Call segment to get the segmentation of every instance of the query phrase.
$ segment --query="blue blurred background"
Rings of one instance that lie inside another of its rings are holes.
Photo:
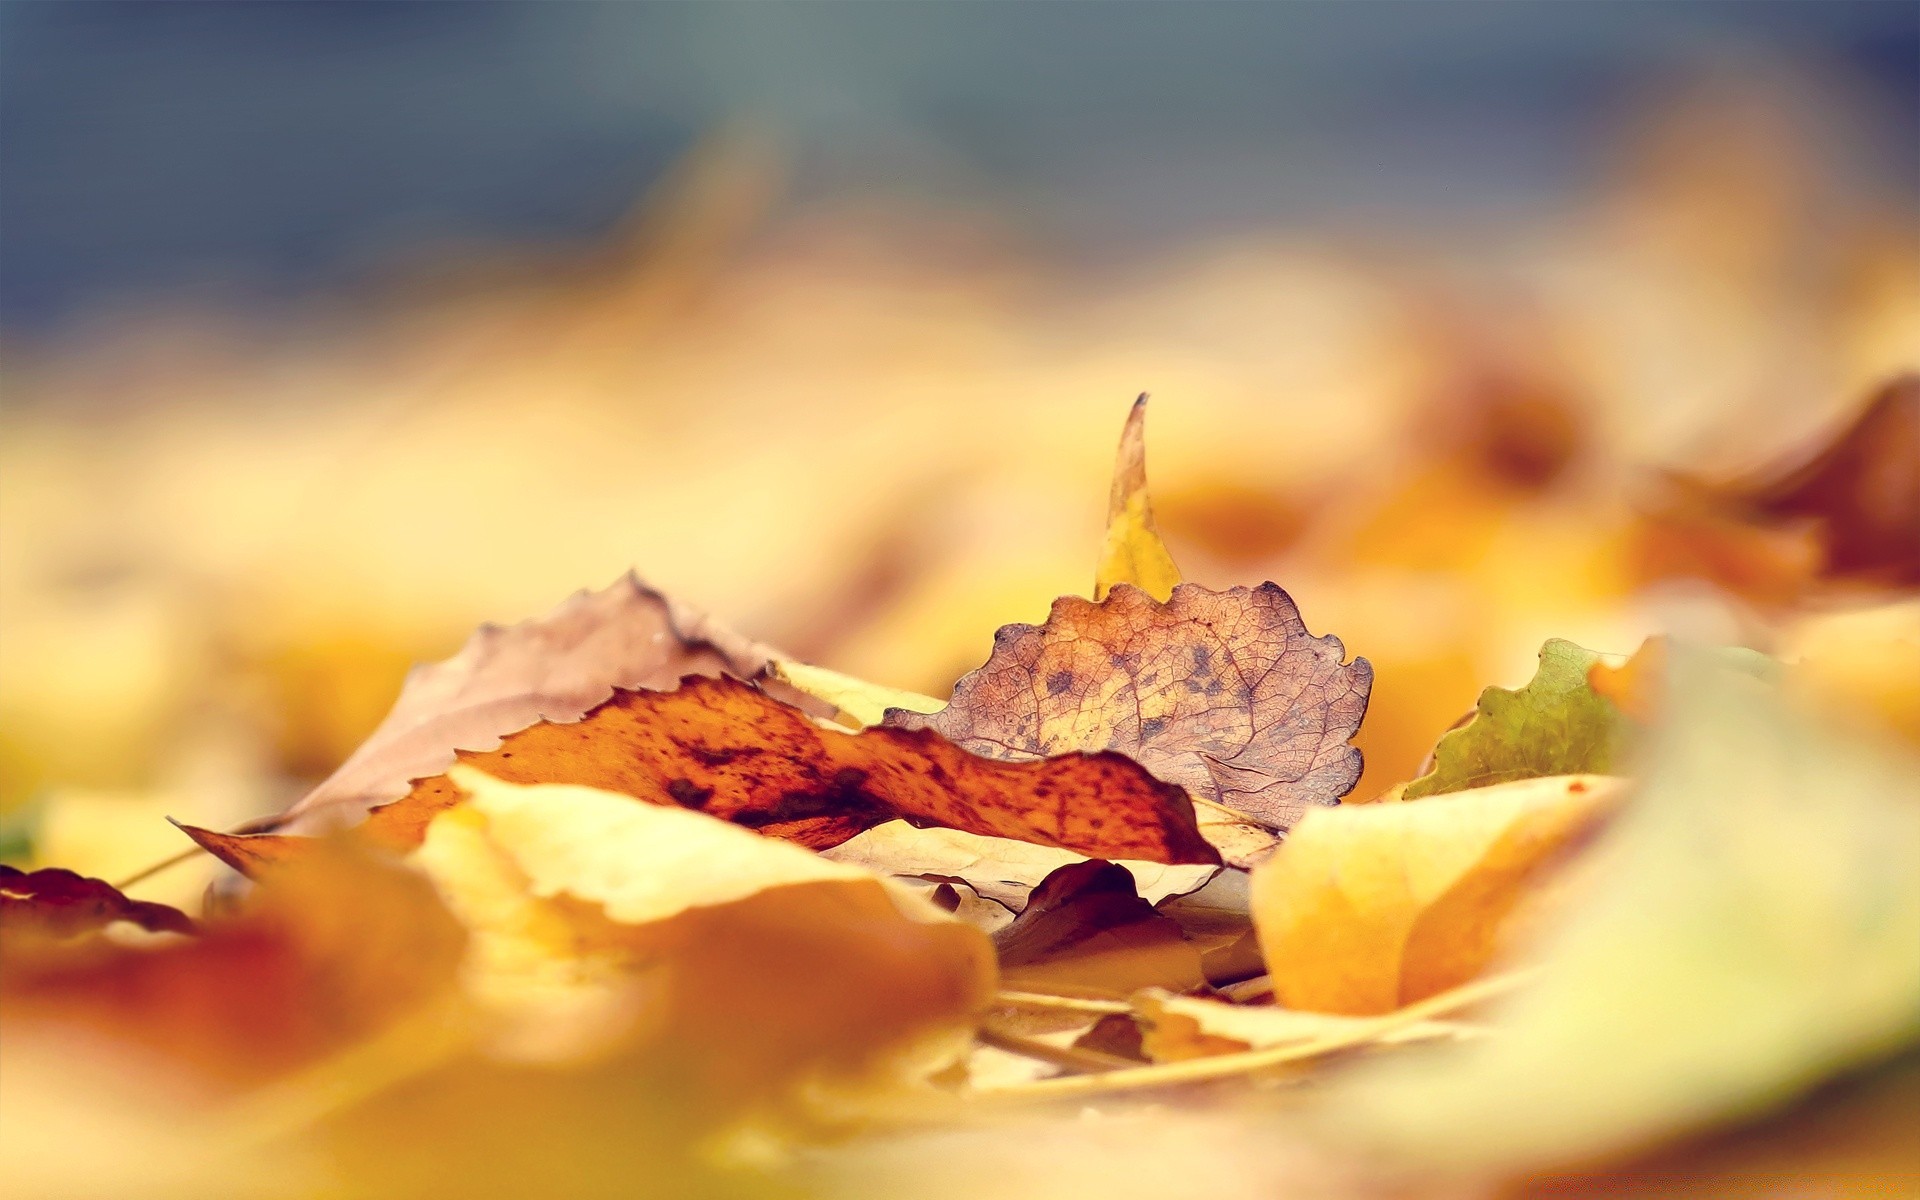
[[[0,7],[0,328],[30,332],[107,302],[209,287],[258,299],[356,279],[372,264],[443,245],[583,238],[606,232],[698,137],[734,120],[774,131],[794,157],[794,193],[899,194],[957,204],[990,195],[999,213],[1061,252],[1101,256],[1109,247],[1303,216],[1390,224],[1398,212],[1499,214],[1579,189],[1622,111],[1668,79],[1810,68],[1865,118],[1856,158],[1907,192],[1920,192],[1920,6],[1902,0],[1712,3],[1296,3],[1236,4],[14,3]]]

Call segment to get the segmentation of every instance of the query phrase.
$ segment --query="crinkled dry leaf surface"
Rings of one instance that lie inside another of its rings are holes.
[[[1217,863],[1217,855],[1198,833],[1187,797],[1118,754],[1069,755],[1040,762],[1004,762],[969,753],[932,731],[878,728],[850,734],[817,726],[803,712],[735,679],[698,676],[673,691],[621,691],[574,723],[535,725],[505,738],[497,750],[461,753],[460,759],[509,782],[574,784],[618,793],[654,804],[692,809],[817,849],[833,846],[872,826],[897,818],[1052,845],[1085,854],[1181,863]],[[400,801],[376,810],[365,826],[370,834],[402,845],[416,843],[432,816],[460,802],[460,791],[444,776],[421,781]]]
[[[1365,711],[1373,671],[1364,658],[1348,662],[1338,637],[1310,635],[1288,594],[1272,583],[1217,592],[1183,583],[1164,604],[1132,586],[1119,585],[1099,604],[1071,596],[1056,600],[1046,624],[1003,626],[987,664],[958,681],[949,707],[933,715],[889,713],[889,726],[933,729],[978,754],[1017,760],[1076,752],[1117,751],[1136,759],[1155,776],[1277,828],[1287,828],[1310,806],[1332,804],[1351,789],[1360,772],[1360,754],[1348,743]]]
[[[1434,748],[1432,768],[1404,786],[1405,800],[1523,779],[1572,774],[1607,774],[1614,770],[1630,728],[1613,702],[1589,686],[1589,671],[1604,662],[1603,656],[1558,638],[1542,645],[1537,672],[1529,683],[1516,691],[1492,686],[1483,691],[1467,723],[1444,734]]]
[[[103,929],[116,922],[128,922],[151,932],[192,933],[194,922],[178,909],[158,903],[132,900],[106,882],[59,868],[43,868],[28,873],[0,863],[0,937],[33,936],[67,938]]]
[[[1622,798],[1622,781],[1599,776],[1565,776],[1515,782],[1400,803],[1341,807],[1311,814],[1252,876],[1252,912],[1278,1003],[1289,1008],[1347,1014],[1384,1013],[1461,984],[1485,970],[1541,901],[1557,867],[1597,828]]]
[[[1678,660],[1670,710],[1636,799],[1588,856],[1580,897],[1537,950],[1541,977],[1495,1016],[1498,1036],[1456,1052],[1387,1064],[1354,1079],[1337,1096],[1336,1118],[1359,1136],[1427,1162],[1512,1172],[1614,1155],[1778,1106],[1833,1073],[1890,1053],[1920,1036],[1920,762],[1888,741],[1826,726],[1797,712],[1765,683],[1695,654]]]
[[[629,573],[603,590],[578,592],[546,615],[509,626],[483,625],[450,660],[413,670],[387,718],[339,768],[270,827],[307,833],[359,820],[366,810],[405,797],[415,780],[440,774],[455,761],[455,751],[489,751],[508,735],[539,722],[572,722],[620,689],[673,688],[686,675],[756,676],[773,653],[659,593]]]
[[[566,785],[517,786],[464,767],[454,773],[469,802],[436,818],[414,859],[435,881],[474,938],[464,969],[468,988],[487,1011],[503,1020],[502,1051],[532,1061],[575,1062],[641,1046],[671,1061],[701,1103],[745,1105],[808,1086],[852,1088],[918,1080],[962,1055],[996,978],[986,936],[905,889],[893,888],[870,873],[684,808],[636,804],[626,796]]]
[[[1144,424],[1148,397],[1144,392],[1137,398],[1124,425],[1109,498],[1108,525],[1096,573],[1094,601],[1104,600],[1116,584],[1134,585],[1156,601],[1166,602],[1182,578],[1154,523],[1146,477]]]

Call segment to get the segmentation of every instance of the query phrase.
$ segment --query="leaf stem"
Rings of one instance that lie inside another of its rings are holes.
[[[982,1090],[996,1097],[1043,1100],[1113,1093],[1213,1080],[1318,1057],[1367,1044],[1392,1031],[1441,1014],[1465,1008],[1510,991],[1533,978],[1537,971],[1528,968],[1468,983],[1342,1031],[1305,1042],[1142,1067],[1118,1069],[1101,1074],[1048,1079]]]
[[[1133,1012],[1131,1006],[1123,1002],[1080,998],[1053,994],[1018,991],[1001,991],[996,993],[995,1002],[1002,1006],[1102,1014],[1123,1014]]]

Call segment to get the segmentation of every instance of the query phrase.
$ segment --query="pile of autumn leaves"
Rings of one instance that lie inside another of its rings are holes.
[[[1094,600],[1062,597],[1042,625],[1010,625],[944,704],[787,660],[627,577],[525,624],[482,628],[454,659],[415,671],[386,721],[337,772],[282,816],[233,833],[182,827],[247,879],[197,920],[57,869],[5,875],[5,1029],[29,1082],[73,1084],[76,1111],[111,1093],[189,1103],[203,1127],[140,1158],[145,1186],[279,1193],[591,1192],[621,1180],[694,1190],[750,1131],[789,1147],[892,1121],[947,1121],[1012,1101],[1102,1102],[1219,1080],[1250,1095],[1311,1079],[1313,1104],[1294,1115],[1394,1169],[1492,1179],[1621,1153],[1788,1099],[1834,1072],[1892,1054],[1920,1032],[1920,782],[1912,677],[1871,697],[1882,722],[1825,723],[1808,702],[1854,667],[1653,643],[1628,660],[1550,640],[1525,688],[1489,688],[1416,778],[1375,797],[1352,796],[1372,669],[1330,636],[1315,637],[1277,585],[1214,591],[1183,583],[1151,523],[1138,404],[1124,431]],[[1760,539],[1771,516],[1689,493],[1688,508]],[[1915,655],[1911,600],[1859,660]],[[50,1169],[66,1195],[90,1194],[89,1169],[68,1156]],[[48,1106],[15,1080],[5,1124]],[[95,1145],[147,1126],[132,1118],[86,1134]],[[33,1161],[32,1133],[6,1159]]]

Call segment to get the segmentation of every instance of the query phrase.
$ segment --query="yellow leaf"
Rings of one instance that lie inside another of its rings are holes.
[[[1154,524],[1147,487],[1144,442],[1144,420],[1148,396],[1143,392],[1136,400],[1123,427],[1109,499],[1108,527],[1096,575],[1094,600],[1103,600],[1116,584],[1130,583],[1159,601],[1166,602],[1182,578]]]
[[[1312,811],[1252,877],[1252,911],[1278,1002],[1290,1008],[1353,1014],[1384,1013],[1463,983],[1484,971],[1501,948],[1507,930],[1525,917],[1553,868],[1614,806],[1621,793],[1621,781],[1601,776],[1559,776],[1497,785],[1411,801]]]
[[[1362,1030],[1370,1024],[1367,1018],[1293,1010],[1270,1004],[1239,1005],[1152,988],[1136,993],[1130,1001],[1144,1026],[1142,1048],[1157,1063],[1292,1044],[1303,1044]],[[1376,1039],[1382,1044],[1474,1036],[1479,1030],[1456,1022],[1425,1020],[1387,1030]]]
[[[945,707],[945,701],[913,692],[877,684],[817,666],[776,658],[769,663],[766,672],[770,677],[831,705],[858,727],[878,725],[892,707],[918,713],[934,713]]]
[[[986,937],[929,903],[866,872],[700,813],[575,786],[508,784],[462,766],[453,775],[470,800],[437,816],[413,860],[432,876],[473,936],[466,977],[475,999],[501,1022],[500,1050],[525,1059],[570,1063],[626,1049],[672,1065],[696,1097],[727,1104],[773,1099],[800,1085],[861,1087],[921,1078],[963,1054],[996,980]]]
[[[1496,1015],[1499,1036],[1453,1054],[1380,1065],[1334,1096],[1330,1119],[1421,1163],[1510,1172],[1592,1161],[1776,1107],[1841,1072],[1897,1053],[1920,1038],[1920,763],[1888,741],[1811,722],[1766,683],[1697,654],[1676,659],[1666,724],[1650,752],[1637,799],[1583,862],[1583,901],[1539,944],[1537,981]]]

